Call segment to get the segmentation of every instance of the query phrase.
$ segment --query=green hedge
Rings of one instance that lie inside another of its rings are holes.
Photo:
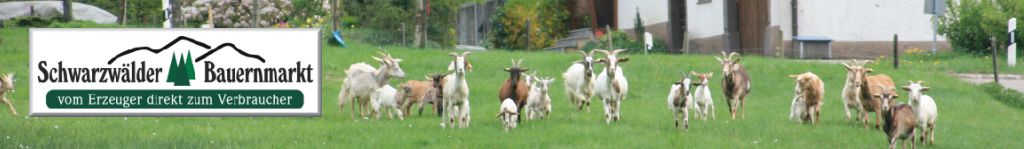
[[[987,83],[979,85],[984,91],[988,93],[994,98],[1012,107],[1020,109],[1024,109],[1024,94],[1014,90],[1005,88],[999,84],[993,82],[991,83]]]
[[[1000,45],[1005,46],[1008,40],[1007,25],[1007,20],[1010,18],[1024,19],[1024,0],[983,0],[979,1],[967,0],[955,1],[957,0],[947,0],[948,10],[949,10],[945,17],[940,17],[939,22],[939,33],[945,36],[955,48],[964,52],[984,54],[985,53],[990,53],[991,45],[990,38],[995,36],[999,42]],[[1018,21],[1018,26],[1024,27],[1024,21]],[[1022,32],[1017,32],[1018,35],[1017,42],[1021,42],[1020,33]]]

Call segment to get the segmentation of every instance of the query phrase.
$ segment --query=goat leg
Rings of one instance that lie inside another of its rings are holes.
[[[0,101],[1,101],[9,107],[9,110],[12,115],[17,116],[18,116],[18,114],[11,100],[5,97],[1,96],[0,97]]]

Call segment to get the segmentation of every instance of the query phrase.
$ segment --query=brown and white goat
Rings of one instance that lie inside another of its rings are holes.
[[[795,111],[804,111],[796,115],[801,121],[809,122],[816,125],[820,120],[820,109],[823,104],[824,92],[824,84],[818,76],[810,72],[806,72],[806,73],[788,76],[796,79],[795,92],[797,100],[803,105],[798,104],[794,105],[797,110]]]
[[[629,58],[618,58],[616,55],[626,49],[619,49],[614,51],[600,50],[594,50],[606,54],[606,57],[598,60],[597,62],[605,64],[606,66],[595,80],[594,85],[595,93],[601,98],[604,103],[605,115],[606,123],[610,123],[613,121],[618,121],[620,118],[620,103],[624,99],[628,92],[628,83],[626,78],[623,74],[623,69],[618,65],[621,63],[627,62]]]
[[[683,129],[688,131],[689,113],[689,107],[693,106],[692,93],[690,89],[691,84],[691,80],[688,75],[684,74],[681,81],[674,82],[670,89],[667,100],[668,107],[673,114],[675,121],[675,128],[683,127]]]
[[[11,93],[14,92],[14,87],[13,82],[15,81],[13,73],[8,73],[8,74],[1,76],[0,77],[0,102],[2,102],[8,106],[9,110],[12,115],[17,116],[18,114],[13,104],[11,99],[6,98],[7,93]]]
[[[728,55],[723,50],[724,59],[720,57],[716,57],[722,66],[723,72],[723,84],[722,88],[726,101],[730,108],[730,112],[732,119],[736,119],[736,113],[739,112],[743,118],[744,116],[744,101],[750,90],[750,78],[747,71],[740,62],[740,57],[734,57],[740,55],[734,52]]]
[[[866,74],[871,72],[874,70],[864,67],[864,63],[868,63],[871,61],[859,61],[855,59],[854,60],[842,63],[847,71],[847,76],[845,80],[845,84],[842,91],[842,97],[844,104],[844,110],[848,121],[851,117],[855,117],[859,120],[861,118],[860,115],[865,112],[863,107],[861,103],[861,87],[863,82],[864,84]],[[851,116],[851,108],[855,111],[856,116]]]
[[[512,59],[512,67],[503,69],[508,72],[510,76],[504,83],[501,87],[499,91],[499,101],[503,101],[505,99],[513,99],[513,100],[517,106],[517,113],[522,113],[523,106],[527,103],[527,99],[529,95],[530,87],[528,82],[521,79],[522,74],[528,71],[528,68],[521,68],[522,60],[517,61]],[[517,121],[521,118],[517,117]]]
[[[883,73],[878,75],[866,76],[864,81],[861,85],[861,101],[862,107],[864,112],[861,112],[861,118],[865,128],[869,127],[868,126],[868,112],[875,112],[876,116],[875,127],[879,129],[880,125],[879,119],[883,114],[879,112],[881,112],[883,108],[882,106],[883,102],[881,98],[873,96],[882,93],[887,92],[887,90],[883,90],[883,86],[886,89],[894,89],[895,85],[891,78]]]
[[[885,120],[884,131],[888,137],[889,148],[891,149],[895,148],[897,139],[902,140],[903,148],[906,148],[907,142],[905,141],[910,140],[910,144],[912,148],[916,148],[916,142],[913,138],[916,132],[915,128],[917,124],[917,119],[912,106],[905,104],[896,104],[895,100],[898,96],[893,88],[881,86],[882,87],[875,87],[883,92],[872,96],[882,100],[881,111],[884,122]]]
[[[371,112],[368,106],[370,97],[376,90],[386,85],[387,85],[389,79],[393,77],[403,78],[405,75],[399,64],[402,60],[393,58],[389,54],[383,53],[379,53],[381,57],[372,57],[381,64],[379,69],[373,67],[363,62],[359,63],[353,64],[345,71],[346,75],[338,98],[338,102],[339,112],[343,110],[344,105],[355,99],[358,103],[360,109],[360,116],[366,119],[366,114]],[[354,120],[356,107],[352,107],[352,116]]]

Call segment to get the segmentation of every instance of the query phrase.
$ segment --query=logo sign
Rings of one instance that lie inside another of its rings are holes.
[[[320,34],[318,29],[30,29],[30,116],[320,116],[321,94]]]

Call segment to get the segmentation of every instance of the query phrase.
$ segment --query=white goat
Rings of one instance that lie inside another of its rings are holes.
[[[806,104],[805,103],[804,99],[799,96],[794,96],[794,97],[791,103],[791,111],[789,116],[790,120],[801,122],[803,121],[803,116],[807,114]],[[798,95],[800,94],[798,90]]]
[[[628,61],[628,58],[617,58],[617,54],[620,52],[625,51],[625,48],[612,51],[602,50],[594,50],[605,54],[606,58],[599,59],[597,62],[605,64],[607,65],[598,76],[595,81],[594,84],[595,93],[601,98],[604,104],[606,123],[610,123],[613,121],[618,121],[620,118],[620,102],[624,99],[628,92],[628,85],[626,77],[623,74],[623,70],[618,66],[621,61],[623,63]]]
[[[697,77],[699,82],[696,82],[691,85],[696,86],[695,92],[693,94],[694,102],[695,106],[692,106],[697,112],[700,117],[705,121],[709,113],[713,119],[716,119],[715,114],[715,110],[711,92],[709,86],[709,80],[712,76],[714,74],[710,72],[708,73],[700,74],[691,71],[691,74]]]
[[[2,102],[8,106],[10,111],[12,115],[17,116],[18,114],[11,100],[11,99],[6,98],[7,93],[11,93],[14,92],[15,87],[14,89],[13,82],[16,81],[13,73],[8,73],[8,74],[1,76],[0,77],[0,102]]]
[[[500,107],[499,112],[497,116],[501,121],[503,125],[506,132],[510,131],[510,129],[512,129],[516,128],[517,122],[516,118],[518,117],[518,112],[517,114],[518,109],[517,106],[514,101],[510,98],[506,98],[506,99],[502,101]]]
[[[585,105],[588,112],[589,112],[590,99],[593,95],[593,80],[594,82],[593,66],[594,60],[592,56],[594,51],[592,49],[591,53],[580,51],[584,58],[581,60],[574,62],[563,75],[565,90],[566,94],[569,98],[569,100],[578,110],[582,111]]]
[[[692,99],[690,87],[691,81],[690,77],[684,75],[682,81],[676,82],[671,86],[667,100],[668,107],[673,114],[675,121],[675,127],[679,128],[681,124],[684,130],[688,130],[689,108],[692,104]],[[682,124],[679,122],[682,121]]]
[[[917,129],[921,132],[920,138],[922,143],[925,143],[926,136],[928,139],[930,144],[934,144],[934,134],[935,124],[937,117],[937,107],[932,97],[923,94],[924,91],[931,89],[920,84],[924,82],[919,80],[916,84],[912,81],[907,81],[911,84],[902,87],[904,90],[909,91],[909,103],[913,108],[916,115],[917,121]]]
[[[449,54],[455,59],[448,66],[449,71],[454,71],[452,75],[447,75],[444,79],[443,100],[445,106],[444,111],[447,115],[442,120],[441,127],[452,126],[452,129],[456,127],[456,121],[458,121],[459,128],[464,128],[469,127],[470,117],[470,104],[469,95],[470,91],[466,81],[465,75],[467,70],[472,71],[472,65],[466,60],[466,56],[471,52],[466,52],[459,54],[453,52]]]
[[[366,119],[366,113],[368,113],[370,109],[368,108],[370,96],[375,90],[387,85],[388,81],[391,77],[404,77],[405,75],[399,64],[402,60],[392,58],[389,54],[379,53],[383,58],[374,57],[381,65],[380,69],[377,69],[365,63],[357,63],[350,66],[346,71],[346,77],[339,93],[338,102],[339,112],[343,110],[344,105],[354,99],[358,102],[360,109],[360,116]],[[352,117],[354,118],[356,107],[352,107]]]
[[[386,108],[388,113],[389,118],[393,118],[396,112],[400,120],[404,120],[404,115],[402,111],[399,107],[401,101],[399,100],[404,92],[399,92],[393,87],[389,85],[385,85],[385,86],[381,88],[376,90],[371,96],[371,106],[374,112],[373,112],[376,118],[379,119],[381,114],[381,108]]]
[[[847,62],[842,63],[847,70],[847,75],[844,86],[842,92],[842,96],[844,104],[844,108],[847,120],[851,120],[851,109],[855,110],[856,114],[859,116],[862,112],[866,112],[863,108],[861,102],[861,85],[865,80],[866,74],[874,70],[867,68],[863,67],[864,64],[871,61],[859,61],[855,59],[854,60]],[[861,117],[857,117],[858,120]]]
[[[524,108],[524,112],[527,116],[528,120],[532,120],[536,117],[537,118],[546,118],[551,111],[551,100],[548,94],[548,85],[555,79],[551,78],[545,79],[537,79],[535,83],[531,83],[531,88],[527,100],[527,104]]]

